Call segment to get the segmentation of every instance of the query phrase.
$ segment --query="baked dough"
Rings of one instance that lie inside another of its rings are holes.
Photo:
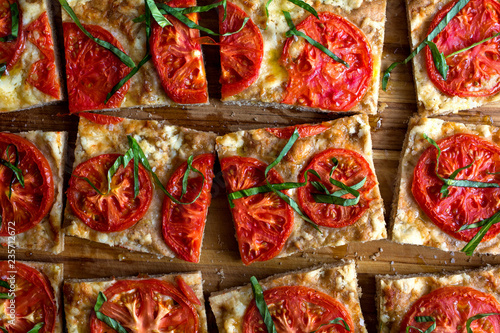
[[[208,153],[214,153],[215,133],[201,132],[176,126],[169,125],[165,122],[155,121],[124,119],[121,123],[113,125],[98,125],[82,117],[80,121],[76,146],[74,167],[91,158],[102,154],[113,153],[124,154],[129,148],[127,135],[132,135],[137,141],[144,152],[151,166],[164,186],[177,167],[187,160],[190,155],[198,155]],[[104,233],[96,231],[90,228],[73,214],[69,204],[66,205],[65,214],[65,234],[74,236],[114,246],[118,246],[135,251],[152,253],[159,256],[176,257],[162,238],[162,204],[165,195],[158,187],[154,186],[152,202],[144,217],[133,226],[123,231]]]

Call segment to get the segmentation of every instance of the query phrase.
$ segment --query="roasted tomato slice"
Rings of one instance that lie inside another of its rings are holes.
[[[338,159],[338,165],[333,173],[332,178],[339,181],[349,186],[359,183],[366,176],[366,181],[362,188],[359,189],[360,197],[358,204],[351,206],[344,206],[332,204],[318,203],[314,200],[313,193],[320,193],[310,182],[305,186],[298,189],[298,203],[305,213],[317,224],[322,226],[338,228],[348,226],[354,224],[364,213],[369,207],[370,200],[367,195],[377,183],[376,178],[367,161],[358,153],[352,150],[332,148],[315,155],[311,161],[303,170],[300,175],[299,180],[302,183],[305,179],[305,172],[310,169],[314,170],[321,176],[321,180],[312,174],[308,173],[309,181],[320,181],[331,193],[341,189],[329,183],[330,172],[334,165],[333,158]],[[342,198],[355,198],[350,194],[346,194]]]
[[[296,128],[298,131],[300,138],[303,138],[316,135],[321,133],[330,128],[321,124],[311,125],[305,124],[300,125],[292,126],[281,128],[266,128],[266,131],[275,136],[282,139],[289,139],[292,135]]]
[[[40,222],[49,212],[52,206],[54,199],[55,191],[52,172],[49,163],[40,150],[31,142],[17,135],[5,133],[0,133],[0,150],[1,158],[6,161],[15,164],[17,150],[19,158],[19,162],[17,166],[22,172],[24,180],[24,187],[20,184],[10,168],[0,164],[0,193],[1,219],[0,236],[9,236],[8,227],[14,226],[16,235],[30,229]],[[13,190],[9,199],[9,187]]]
[[[60,87],[59,78],[57,74],[56,69],[52,35],[49,20],[46,12],[44,12],[34,21],[27,27],[28,36],[28,40],[38,48],[42,54],[41,59],[33,64],[28,75],[27,82],[35,87],[42,92],[56,98],[60,98]]]
[[[200,43],[197,41],[199,37],[199,30],[195,29],[190,29],[185,25],[172,16],[164,15],[172,24],[172,26],[160,27],[154,20],[150,44],[151,46],[152,60],[160,78],[162,86],[166,93],[174,102],[182,104],[195,104],[208,102],[207,82],[204,67]],[[196,4],[195,0],[182,3],[179,1],[172,1],[168,4],[173,7],[183,7]],[[198,21],[198,13],[187,14],[188,18],[194,22]]]
[[[238,33],[227,36],[221,36],[220,41],[220,51],[222,74],[220,80],[222,87],[221,93],[223,99],[232,96],[241,92],[257,80],[263,57],[264,47],[263,39],[260,30],[251,19],[250,19],[242,30]],[[226,20],[223,20],[224,14],[224,10],[219,7],[219,28],[220,34],[235,32],[242,26],[244,19],[249,16],[239,7],[231,2],[227,2]]]
[[[97,124],[104,125],[112,125],[117,124],[123,121],[125,119],[124,118],[106,115],[97,113],[86,112],[82,112],[77,115],[80,117],[82,117],[88,120]]]
[[[20,58],[24,50],[25,46],[26,37],[22,22],[22,9],[17,0],[0,0],[0,38],[11,34],[11,25],[12,19],[10,7],[10,3],[17,3],[19,11],[19,25],[18,36],[15,40],[6,42],[0,42],[0,64],[7,64],[7,71],[11,70]]]
[[[103,104],[107,95],[118,82],[132,70],[123,63],[110,51],[98,45],[84,34],[75,23],[63,22],[67,83],[70,114],[82,111],[119,107],[121,104],[130,86],[130,81],[124,84],[110,99],[107,104]],[[97,25],[84,25],[85,28],[95,37],[110,43],[123,51],[123,47],[108,31]]]
[[[16,261],[14,269],[8,261],[0,262],[0,280],[10,283],[8,279],[15,274],[15,300],[4,299],[0,299],[0,309],[6,309],[0,318],[0,327],[5,327],[9,333],[24,333],[30,331],[37,323],[43,323],[42,328],[37,332],[44,333],[49,333],[54,331],[55,324],[58,311],[53,290],[47,277],[36,269]],[[11,305],[15,310],[13,318],[6,314]],[[0,287],[0,292],[5,293],[9,293],[9,289]]]
[[[119,281],[103,292],[107,299],[100,310],[103,314],[119,322],[127,331],[140,333],[157,332],[170,332],[177,333],[191,332],[195,333],[199,331],[199,321],[198,314],[192,303],[178,291],[176,287],[168,282],[155,279],[147,280],[125,280]],[[91,333],[117,332],[97,318],[94,311],[91,316]]]
[[[436,226],[454,238],[469,242],[479,229],[471,229],[458,232],[461,226],[478,222],[491,216],[500,210],[500,188],[482,188],[449,186],[449,197],[443,197],[440,192],[443,182],[436,175],[436,167],[437,149],[431,145],[421,156],[414,170],[412,186],[412,194],[420,207]],[[439,175],[447,179],[455,170],[473,163],[471,167],[460,172],[455,179],[459,179],[500,184],[500,175],[491,173],[500,172],[500,147],[475,135],[463,134],[457,134],[437,142],[442,152],[439,161]],[[493,224],[483,239],[484,242],[492,238],[500,232],[500,224]]]
[[[274,193],[262,193],[234,200],[234,208],[231,208],[241,257],[244,264],[248,265],[256,261],[265,261],[273,258],[278,255],[286,242],[293,228],[293,211],[291,207]],[[266,184],[265,177],[265,170],[267,165],[254,158],[233,156],[221,159],[221,168],[226,185],[228,193]],[[272,168],[267,177],[270,183],[282,183],[284,179]]]
[[[332,320],[339,318],[344,319],[348,326],[350,331],[355,331],[352,319],[349,312],[342,303],[330,296],[312,288],[301,286],[284,286],[274,288],[264,291],[264,298],[269,310],[276,329],[278,333],[293,332],[331,332],[346,333],[348,332],[343,325],[331,324],[327,324]],[[243,322],[243,333],[266,332],[266,327],[258,310],[254,301],[252,301],[246,311]]]
[[[203,177],[196,173],[196,177],[189,178],[188,182],[187,191],[181,199],[183,177],[187,167],[186,162],[176,169],[168,181],[166,188],[168,192],[181,202],[192,202],[201,190],[201,193],[194,203],[187,205],[182,205],[174,203],[169,197],[165,196],[163,204],[162,217],[163,223],[162,230],[163,238],[167,244],[178,257],[189,262],[199,262],[200,251],[207,214],[211,199],[211,188],[214,175],[213,168],[215,157],[213,154],[205,154],[197,156],[193,159],[192,166],[201,172],[206,180],[203,184]]]
[[[67,193],[68,201],[73,213],[92,229],[102,232],[114,232],[124,230],[132,226],[145,215],[151,203],[153,188],[148,174],[145,168],[139,163],[139,194],[134,198],[134,164],[131,160],[125,169],[122,165],[113,176],[109,194],[108,190],[107,173],[120,154],[102,154],[79,164],[73,172]],[[101,193],[95,190],[84,178],[88,179]]]
[[[431,80],[437,88],[447,95],[465,97],[481,97],[493,95],[500,90],[500,38],[496,37],[473,48],[446,59],[449,68],[446,81],[440,74],[434,64],[430,49],[427,47],[425,52],[427,72]],[[500,4],[494,0],[471,0],[446,26],[433,40],[440,51],[446,56],[454,52],[470,46],[475,43],[492,36],[500,31]],[[429,34],[457,2],[459,0],[450,2],[437,13],[432,22],[429,29]]]
[[[437,289],[421,297],[414,303],[406,314],[401,324],[400,331],[402,333],[408,332],[413,333],[419,332],[419,329],[425,331],[433,324],[430,322],[417,322],[414,317],[423,316],[430,316],[434,318],[436,322],[436,328],[432,331],[437,333],[454,332],[465,332],[467,319],[479,314],[494,313],[500,313],[500,305],[497,300],[493,296],[469,287],[457,286],[450,286]],[[473,332],[490,333],[500,332],[500,317],[495,315],[475,320],[471,322],[471,328]],[[407,327],[410,327],[407,332]]]
[[[370,45],[362,31],[346,19],[332,13],[319,13],[319,20],[311,15],[296,27],[300,30],[329,49],[333,53],[348,63],[349,67],[337,62],[302,38],[297,39],[292,36],[286,40],[280,62],[287,70],[289,77],[284,98],[282,103],[289,104],[295,104],[335,111],[347,111],[354,107],[364,96],[370,84],[373,73],[373,63]]]

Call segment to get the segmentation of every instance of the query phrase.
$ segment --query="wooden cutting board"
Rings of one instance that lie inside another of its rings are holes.
[[[155,274],[201,270],[203,274],[205,298],[212,292],[249,283],[250,276],[254,275],[259,279],[274,274],[335,262],[342,259],[353,259],[357,261],[359,283],[362,289],[361,304],[369,333],[375,333],[378,328],[375,303],[375,275],[450,271],[500,263],[500,257],[480,256],[468,257],[461,253],[449,253],[423,247],[398,245],[388,241],[378,241],[326,249],[245,266],[240,261],[230,213],[228,208],[223,181],[218,168],[212,191],[213,199],[209,211],[200,264],[186,263],[176,259],[159,259],[152,255],[133,252],[71,237],[66,237],[66,250],[59,255],[47,255],[18,250],[17,259],[65,263],[64,277],[69,278],[92,278],[116,276],[131,276],[143,273]],[[209,79],[210,105],[199,107],[128,110],[119,112],[120,116],[142,119],[165,119],[173,124],[205,131],[212,131],[222,135],[236,130],[319,122],[337,118],[335,113],[304,112],[266,108],[227,106],[220,104],[219,67],[218,47],[206,46],[204,50],[207,75]],[[408,120],[417,110],[411,66],[399,66],[393,73],[388,93],[380,91],[379,115],[371,118],[375,166],[386,210],[386,219],[390,214],[395,177]],[[0,130],[14,132],[32,130],[61,130],[70,132],[69,161],[65,169],[66,184],[72,169],[73,153],[77,130],[78,117],[68,115],[67,102],[52,106],[12,113],[0,114]],[[388,0],[386,31],[382,70],[388,67],[391,62],[403,60],[410,52],[408,45],[406,14],[404,0]],[[457,121],[480,122],[500,126],[500,112],[496,112],[499,103],[445,118]],[[217,29],[216,13],[211,13],[200,21],[202,25]],[[214,318],[207,303],[210,332],[217,332]],[[0,249],[0,259],[7,259],[7,253],[5,249]]]

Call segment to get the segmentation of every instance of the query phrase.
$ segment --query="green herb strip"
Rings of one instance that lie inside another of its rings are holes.
[[[13,172],[11,180],[9,186],[9,191],[8,196],[9,200],[11,198],[12,190],[12,185],[15,179],[17,179],[20,184],[23,188],[25,187],[24,178],[22,171],[18,166],[19,160],[19,156],[18,152],[17,147],[12,145],[8,145],[6,149],[6,154],[8,158],[9,154],[9,149],[11,146],[14,147],[15,151],[15,159],[14,164],[13,164],[8,161],[1,158],[0,159],[0,164],[3,165],[8,168]]]
[[[6,70],[6,65],[7,64],[3,63],[1,64],[0,65],[0,79],[3,76]]]
[[[101,321],[105,323],[110,327],[119,333],[127,333],[127,331],[119,322],[114,319],[107,316],[100,312],[100,309],[102,306],[107,300],[106,296],[100,291],[98,295],[94,309],[97,318]]]
[[[150,11],[152,16],[158,24],[159,25],[163,28],[167,26],[172,26],[171,22],[168,21],[160,12],[154,0],[144,0],[146,1],[146,5],[149,9]]]
[[[485,313],[481,314],[478,314],[468,319],[466,323],[467,333],[473,333],[473,332],[470,326],[472,322],[472,321],[486,317],[496,315],[500,315],[500,313]]]
[[[206,12],[210,10],[218,7],[222,5],[225,11],[226,11],[227,1],[228,0],[222,0],[222,1],[214,3],[209,5],[203,6],[196,6],[183,8],[173,7],[169,7],[173,11],[179,12],[180,14],[199,13]],[[133,22],[137,23],[144,22],[146,19],[147,15],[145,14],[133,19]],[[159,3],[161,4],[155,4],[160,11],[161,12],[159,13],[166,14],[165,9],[162,13],[161,8],[163,4]],[[160,7],[159,9],[158,7],[159,5]],[[224,15],[224,19],[225,21],[225,17]]]
[[[250,279],[252,289],[256,305],[258,310],[262,317],[263,321],[266,326],[268,333],[277,333],[275,326],[270,313],[267,305],[265,301],[262,288],[255,277],[253,275]]]
[[[4,333],[9,333],[5,327],[1,326],[0,325],[0,330]]]
[[[10,286],[8,282],[3,280],[0,280],[0,287],[2,287],[11,290]],[[10,296],[9,293],[2,292],[1,294],[0,292],[0,299],[11,299],[14,298]]]
[[[446,59],[443,53],[439,51],[439,50],[435,43],[431,41],[426,41],[426,46],[427,44],[430,48],[433,59],[434,64],[438,70],[438,71],[444,80],[446,81],[449,67],[447,64]]]
[[[317,12],[314,8],[305,2],[301,0],[287,0],[290,2],[303,9],[307,11],[319,19],[318,13]]]
[[[465,246],[465,247],[460,250],[465,253],[469,256],[473,255],[474,251],[486,234],[493,224],[500,222],[500,211],[488,218],[473,224],[465,225],[460,228],[458,232],[465,230],[481,227],[481,228],[476,234]]]
[[[349,64],[337,56],[327,48],[304,33],[297,30],[292,20],[289,12],[283,11],[286,21],[290,29],[285,35],[287,38],[293,36],[303,37],[305,39],[312,45],[320,50],[337,62],[338,62],[349,68]]]
[[[338,317],[332,320],[327,323],[322,324],[319,326],[320,328],[324,326],[331,325],[335,324],[343,326],[347,331],[351,331],[350,327],[344,319],[340,317]],[[315,330],[309,333],[316,333],[319,329],[318,327],[318,330]]]
[[[8,35],[4,37],[0,38],[0,42],[9,42],[14,40],[17,39],[19,30],[19,11],[17,3],[12,3],[11,5],[10,3],[11,21],[11,33]]]
[[[475,47],[476,46],[488,41],[499,36],[500,36],[500,31],[492,36],[484,39],[471,45],[467,47],[456,51],[446,56],[446,58],[448,58],[454,56],[458,54],[466,51]]]
[[[433,322],[431,326],[425,331],[422,330],[414,326],[407,326],[406,329],[406,333],[409,333],[409,330],[412,328],[417,330],[421,333],[431,333],[436,327],[436,322],[434,318],[430,316],[417,316],[413,319],[415,319],[415,321],[420,323],[425,322]]]
[[[93,40],[94,42],[115,54],[124,64],[131,68],[135,68],[135,64],[131,58],[121,50],[110,43],[100,39],[94,37],[85,29],[72,9],[69,5],[66,0],[59,0],[59,2],[74,22],[86,36]]]
[[[438,35],[457,13],[467,5],[470,0],[459,0],[431,32],[413,51],[404,61],[400,62],[395,62],[389,66],[389,68],[384,72],[382,80],[382,90],[386,91],[388,81],[390,77],[391,71],[397,66],[402,64],[406,64],[412,59],[427,45],[426,42],[431,41]]]
[[[331,194],[313,194],[314,200],[319,203],[323,203],[334,204],[344,206],[352,206],[358,204],[360,197],[360,193],[356,190],[362,187],[365,183],[367,178],[365,176],[360,182],[350,187],[346,185],[339,181],[330,178],[330,182],[334,185],[342,189]],[[340,197],[348,193],[352,194],[356,198],[346,199]]]
[[[42,328],[44,324],[43,322],[40,322],[38,323],[31,329],[26,333],[38,333],[41,328]]]
[[[102,192],[93,184],[89,178],[85,177],[77,176],[72,174],[72,178],[73,177],[86,181],[99,195],[103,196],[107,194]]]

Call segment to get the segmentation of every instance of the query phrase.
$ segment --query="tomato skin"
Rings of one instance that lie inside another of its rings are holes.
[[[52,171],[48,161],[33,143],[17,135],[8,133],[0,133],[0,150],[1,158],[8,160],[13,164],[15,160],[15,151],[12,145],[17,148],[19,156],[19,162],[18,166],[22,171],[25,183],[24,189],[16,179],[12,184],[12,194],[10,199],[8,198],[9,186],[13,172],[7,167],[0,165],[0,204],[1,208],[2,224],[0,228],[0,236],[9,236],[8,222],[15,221],[15,235],[24,232],[32,228],[40,222],[49,212],[54,201],[55,194],[55,190]],[[6,149],[10,144],[9,157],[6,156]]]
[[[257,80],[263,57],[264,49],[263,39],[260,30],[251,19],[250,19],[242,30],[238,33],[232,35],[220,37],[220,48],[221,66],[222,72],[220,82],[222,86],[221,93],[223,99],[230,97],[239,93],[247,88]],[[219,28],[220,34],[223,34],[237,31],[242,25],[243,21],[248,15],[239,7],[231,2],[227,2],[226,15],[226,20],[223,20],[224,14],[222,7],[219,8]]]
[[[322,133],[330,127],[320,124],[312,125],[306,124],[302,124],[298,125],[281,128],[266,128],[266,131],[275,136],[282,139],[289,139],[292,135],[296,128],[299,134],[299,138],[303,138],[316,135]]]
[[[74,169],[67,192],[68,201],[73,213],[89,227],[99,232],[116,232],[130,228],[145,215],[151,203],[153,188],[148,173],[140,163],[139,165],[139,194],[134,199],[133,160],[129,162],[125,169],[121,166],[112,178],[111,190],[107,194],[107,172],[120,154],[102,154],[81,163]],[[86,177],[102,192],[102,196],[89,185],[86,181],[78,177]]]
[[[53,42],[51,30],[47,12],[44,12],[27,27],[28,36],[28,40],[38,48],[42,54],[42,58],[33,64],[28,75],[27,82],[46,94],[58,99],[60,98],[60,87],[59,78],[56,71],[55,59],[53,47]]]
[[[308,16],[303,22],[296,26],[297,30],[301,30],[309,36],[323,45],[328,46],[329,50],[349,64],[349,68],[335,61],[323,52],[302,39],[296,41],[293,36],[286,40],[280,62],[288,72],[289,78],[282,103],[289,104],[294,104],[334,111],[349,111],[362,99],[369,87],[373,74],[373,62],[370,45],[362,31],[353,24],[342,17],[331,13],[319,13],[319,20],[312,15]],[[296,50],[301,47],[300,53]]]
[[[119,123],[123,121],[125,119],[124,118],[113,116],[106,115],[97,113],[86,112],[82,112],[77,115],[80,117],[82,117],[94,123],[101,125],[114,125]]]
[[[449,195],[446,199],[442,197],[439,191],[444,183],[435,175],[437,148],[431,146],[423,152],[414,170],[412,185],[412,194],[420,207],[436,226],[454,238],[469,242],[479,229],[473,229],[457,232],[461,226],[477,222],[491,216],[500,210],[500,188],[474,188],[449,186]],[[469,164],[474,161],[474,165],[458,174],[456,179],[464,179],[476,181],[500,183],[500,176],[487,173],[500,171],[500,147],[475,135],[465,134],[457,134],[441,140],[437,142],[442,151],[439,163],[439,174],[446,179],[456,170]],[[500,225],[494,223],[483,238],[483,242],[489,240],[500,232]]]
[[[123,327],[128,329],[132,332],[142,333],[153,332],[191,332],[195,333],[199,331],[199,319],[197,311],[188,299],[179,292],[175,286],[168,282],[154,279],[146,280],[121,280],[117,282],[103,292],[108,301],[104,303],[100,310],[104,314],[118,321]],[[97,319],[95,312],[92,312],[90,329],[91,333],[116,332],[106,324]],[[131,313],[132,309],[136,311]]]
[[[0,64],[7,63],[7,72],[13,68],[20,58],[25,48],[26,35],[22,23],[22,9],[17,0],[0,0],[0,37],[4,37],[11,34],[11,22],[10,3],[17,3],[19,12],[19,25],[18,36],[15,40],[7,42],[0,42]]]
[[[179,290],[191,303],[197,305],[201,305],[201,302],[193,290],[184,280],[181,276],[176,276],[175,279],[175,283],[176,281]]]
[[[70,114],[82,111],[115,108],[120,106],[130,86],[130,81],[124,84],[110,99],[108,103],[104,104],[107,95],[117,83],[132,70],[124,64],[110,51],[100,46],[90,39],[80,30],[76,24],[68,22],[63,22],[67,83]],[[94,37],[109,42],[123,51],[123,47],[108,31],[97,25],[83,25]]]
[[[432,82],[440,91],[450,96],[469,97],[484,97],[493,95],[500,91],[500,80],[493,81],[500,73],[500,53],[499,49],[500,39],[496,37],[473,48],[446,59],[449,68],[446,82],[434,65],[430,48],[426,46],[425,57],[427,72]],[[500,31],[500,4],[494,0],[471,0],[446,26],[433,40],[441,51],[445,56],[492,36]],[[437,13],[432,22],[429,29],[430,33],[458,0],[450,2]]]
[[[241,258],[244,264],[248,265],[256,261],[265,261],[273,258],[280,253],[293,229],[293,209],[274,193],[261,193],[255,195],[234,200],[234,208],[231,208],[238,241]],[[226,185],[228,193],[266,184],[264,176],[266,164],[254,158],[248,157],[232,156],[220,159],[221,169]],[[267,177],[270,183],[282,183],[284,179],[272,168]]]
[[[25,333],[34,327],[36,323],[43,322],[42,328],[38,331],[41,333],[49,333],[54,331],[58,311],[53,290],[49,281],[44,274],[33,268],[17,261],[16,260],[14,269],[8,261],[0,261],[0,280],[10,282],[6,280],[15,274],[16,287],[15,294],[15,315],[14,324],[10,323],[10,316],[4,317],[6,320],[0,319],[0,327],[5,327],[9,333]],[[0,299],[0,308],[9,306],[11,300],[5,299]],[[9,292],[7,288],[0,287],[0,292]],[[35,323],[30,321],[30,317],[36,321]]]
[[[406,333],[406,327],[412,326],[425,330],[433,323],[417,323],[414,318],[417,316],[432,316],[436,321],[436,327],[433,332],[440,333],[465,332],[466,320],[480,313],[500,313],[500,305],[497,300],[493,296],[469,287],[457,286],[449,286],[437,289],[421,297],[416,301],[412,305],[401,322],[400,333]],[[500,331],[500,320],[499,316],[490,316],[472,322],[471,327],[474,333],[484,332],[488,332],[492,333]],[[416,329],[410,327],[409,333],[417,333]]]
[[[329,173],[333,166],[332,158],[336,157],[339,163],[331,178],[342,182],[348,186],[351,186],[361,181],[365,177],[367,177],[366,181],[362,188],[358,190],[360,193],[360,199],[357,205],[343,207],[345,206],[332,204],[320,203],[315,202],[312,193],[320,193],[310,182],[305,186],[298,189],[298,203],[307,216],[317,224],[323,226],[337,228],[348,226],[354,224],[364,213],[368,209],[371,200],[366,196],[377,184],[376,178],[368,163],[361,154],[351,150],[336,148],[331,148],[315,155],[310,162],[303,170],[300,175],[299,180],[301,182],[305,181],[305,174],[306,170],[311,169],[316,170],[321,177],[320,182],[328,188],[330,193],[340,189],[329,182]],[[317,177],[309,173],[309,181],[318,181]],[[351,195],[342,197],[345,198],[354,198]]]
[[[194,203],[187,205],[183,205],[175,204],[170,198],[166,196],[163,202],[162,217],[162,232],[163,238],[169,247],[181,259],[190,262],[199,262],[200,251],[207,214],[211,199],[211,194],[210,192],[214,175],[213,168],[215,157],[213,154],[205,154],[194,157],[192,166],[202,172],[206,180],[203,185],[203,178],[198,174],[193,178],[189,178],[187,191],[181,200],[183,174],[184,175],[187,166],[186,161],[174,171],[167,184],[166,189],[171,194],[178,200],[182,202],[192,202],[201,189],[201,194]]]
[[[278,333],[293,332],[299,333],[304,332],[330,332],[347,333],[348,331],[341,325],[334,324],[322,326],[321,325],[340,317],[344,319],[352,332],[355,331],[351,315],[342,303],[330,296],[312,288],[301,286],[284,286],[277,287],[264,291],[264,298],[268,307]],[[246,311],[243,321],[243,333],[265,332],[266,329],[254,300],[252,300]]]

